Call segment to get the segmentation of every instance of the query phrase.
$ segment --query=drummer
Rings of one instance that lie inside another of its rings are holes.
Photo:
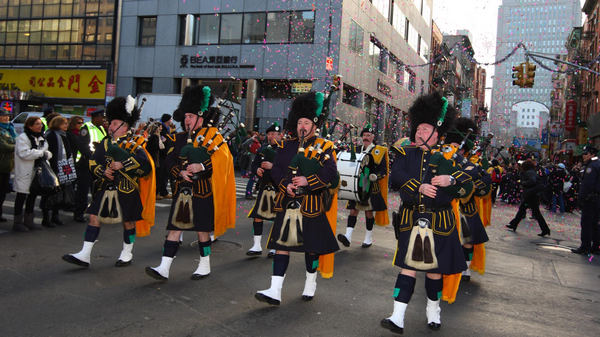
[[[337,238],[345,247],[349,247],[352,239],[352,234],[356,224],[358,215],[361,210],[365,212],[366,224],[366,230],[364,239],[362,245],[363,248],[369,248],[372,244],[372,232],[375,223],[383,226],[389,223],[387,212],[387,192],[389,171],[388,162],[388,155],[387,148],[379,145],[375,145],[375,134],[372,125],[368,122],[361,132],[362,145],[356,151],[369,157],[368,164],[362,173],[368,175],[368,182],[369,186],[366,188],[367,194],[364,200],[358,202],[353,200],[348,201],[346,208],[350,210],[345,234],[338,234]]]

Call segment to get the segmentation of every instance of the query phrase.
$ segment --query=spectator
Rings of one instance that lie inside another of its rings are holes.
[[[497,193],[498,195],[498,189],[502,181],[502,178],[504,170],[500,165],[497,159],[493,159],[491,163],[492,163],[492,165],[488,170],[488,174],[490,174],[492,183],[492,189],[491,194],[492,204],[495,204]]]
[[[14,161],[15,161],[15,189],[17,193],[15,201],[13,230],[23,232],[33,229],[41,229],[42,227],[38,224],[34,223],[34,206],[37,195],[30,193],[30,188],[34,174],[34,164],[37,159],[49,159],[52,155],[48,150],[48,146],[42,134],[43,125],[40,118],[33,116],[26,119],[24,126],[24,132],[17,137],[16,142]],[[23,206],[25,203],[25,213],[23,216]]]
[[[168,192],[167,187],[169,180],[169,172],[167,171],[167,167],[165,163],[167,155],[174,145],[175,137],[174,133],[172,132],[173,124],[172,116],[168,114],[162,114],[161,121],[162,127],[160,133],[160,140],[163,145],[159,150],[158,157],[158,164],[155,161],[157,177],[157,186],[158,200],[165,198],[171,198],[171,194]]]
[[[517,227],[521,220],[525,218],[527,208],[531,209],[533,217],[537,220],[542,232],[537,235],[543,237],[550,234],[550,230],[539,208],[539,194],[542,185],[539,181],[539,177],[536,172],[535,167],[535,163],[530,159],[529,159],[522,163],[520,179],[523,190],[519,210],[515,216],[506,227],[516,232]]]
[[[6,194],[10,192],[10,174],[14,166],[14,162],[15,140],[17,136],[15,132],[14,127],[10,121],[10,112],[3,108],[0,108],[0,222],[5,222],[8,220],[2,216],[3,204]]]
[[[50,129],[44,134],[48,144],[48,150],[52,153],[52,157],[49,161],[52,169],[56,174],[59,179],[61,190],[59,195],[63,196],[66,190],[72,197],[73,193],[73,184],[76,179],[76,170],[73,155],[72,145],[70,143],[66,134],[68,127],[68,120],[64,117],[58,116],[51,119],[48,125]],[[57,200],[51,204],[48,203],[50,196],[43,196],[41,202],[43,214],[42,226],[51,228],[64,224],[60,219],[59,214],[59,210],[64,204],[58,202],[58,200],[63,201],[62,198]],[[52,215],[50,219],[50,211],[52,211]]]
[[[561,214],[565,212],[564,194],[563,189],[565,181],[567,177],[565,164],[559,163],[552,171],[549,176],[550,186],[552,195],[551,199],[550,212],[555,213],[558,205]]]

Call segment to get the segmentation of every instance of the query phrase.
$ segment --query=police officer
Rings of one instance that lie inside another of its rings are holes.
[[[80,130],[76,145],[79,151],[76,158],[76,168],[78,176],[76,190],[76,204],[74,210],[74,220],[81,223],[86,221],[83,214],[87,207],[88,203],[88,192],[90,191],[92,178],[89,169],[89,161],[95,150],[95,144],[100,143],[102,139],[106,137],[107,134],[103,126],[104,122],[104,110],[97,110],[91,113],[91,121],[84,123]]]
[[[359,211],[365,210],[366,228],[365,237],[362,244],[362,248],[369,248],[372,244],[372,231],[377,219],[379,225],[387,225],[389,221],[387,219],[387,196],[388,174],[388,161],[387,148],[375,144],[375,133],[372,126],[369,122],[361,132],[361,136],[363,144],[357,151],[369,156],[369,163],[366,168],[370,169],[367,181],[369,185],[368,196],[364,202],[349,201],[346,208],[350,210],[350,214],[347,221],[346,234],[338,234],[337,239],[346,247],[350,246],[353,231],[356,224]],[[376,218],[374,212],[385,215]]]
[[[597,156],[598,150],[591,145],[586,145],[583,150],[583,158],[585,166],[579,192],[579,203],[581,210],[581,243],[580,247],[576,249],[572,249],[573,253],[579,254],[600,253],[600,231],[598,227],[598,222],[600,218],[600,161]]]

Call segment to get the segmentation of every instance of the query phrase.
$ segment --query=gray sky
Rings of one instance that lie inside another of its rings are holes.
[[[433,19],[443,33],[454,33],[458,29],[466,29],[471,32],[473,39],[472,43],[475,54],[475,59],[480,62],[491,62],[496,59],[495,50],[498,8],[501,4],[503,0],[433,0],[434,4],[433,15]],[[494,74],[494,67],[489,65],[486,69],[487,77],[486,86],[491,88],[492,84],[491,76]],[[491,90],[486,90],[486,101],[488,105],[490,104]],[[586,0],[580,0],[582,7]],[[505,55],[499,55],[500,58]]]

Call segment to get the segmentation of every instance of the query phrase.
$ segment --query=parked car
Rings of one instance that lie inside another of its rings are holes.
[[[41,112],[22,112],[17,115],[17,116],[13,118],[12,123],[13,123],[15,128],[15,132],[18,134],[22,133],[24,129],[24,124],[27,118],[31,116],[43,117],[43,113]],[[60,115],[68,119],[74,116],[78,116],[83,118],[84,122],[88,122],[92,119],[90,117],[86,116],[67,114],[62,114]]]

